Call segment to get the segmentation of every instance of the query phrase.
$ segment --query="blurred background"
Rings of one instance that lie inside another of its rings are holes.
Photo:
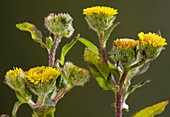
[[[157,30],[161,30],[162,36],[166,38],[168,43],[170,38],[170,1],[168,0],[2,0],[0,3],[0,115],[4,113],[11,115],[11,112],[16,99],[14,92],[4,83],[5,72],[14,67],[20,67],[27,71],[31,67],[43,65],[47,65],[48,58],[46,50],[41,48],[38,44],[32,41],[29,33],[19,31],[14,24],[26,21],[35,24],[44,34],[45,32],[43,23],[45,17],[52,12],[56,13],[65,12],[69,13],[74,19],[73,23],[75,30],[73,37],[80,33],[82,37],[86,38],[98,46],[98,41],[96,33],[94,31],[90,30],[82,14],[84,8],[98,5],[102,5],[117,8],[119,13],[115,22],[121,22],[119,26],[113,31],[110,40],[108,41],[107,48],[109,52],[113,40],[121,37],[138,38],[137,34],[142,31],[147,32],[156,32]],[[103,91],[92,77],[91,80],[83,87],[75,87],[65,95],[63,99],[59,101],[57,106],[56,117],[114,117],[114,109],[110,106],[114,101],[114,96],[112,91]],[[130,110],[128,113],[124,113],[124,117],[129,117],[137,111],[145,107],[170,98],[170,74],[169,70],[170,64],[170,43],[157,59],[151,63],[149,70],[145,73],[133,79],[133,84],[150,78],[152,82],[139,89],[129,97],[127,102],[130,106]],[[67,61],[71,61],[76,65],[87,68],[86,64],[83,60],[83,56],[84,47],[81,43],[77,43],[67,55]],[[26,105],[22,105],[18,113],[18,117],[31,117],[31,109]],[[164,117],[170,117],[170,103],[164,112],[157,116]],[[57,56],[60,54],[60,48],[65,44],[71,41],[71,39],[63,39],[58,50]]]

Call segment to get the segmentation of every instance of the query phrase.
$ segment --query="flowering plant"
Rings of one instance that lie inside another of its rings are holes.
[[[97,51],[92,49],[86,48],[84,54],[84,59],[87,63],[90,71],[92,75],[97,81],[100,86],[105,90],[110,90],[114,92],[115,98],[114,97],[115,103],[114,105],[115,109],[115,117],[122,117],[122,111],[124,110],[129,111],[129,107],[126,103],[127,97],[137,89],[150,82],[150,80],[143,81],[135,85],[132,85],[131,82],[134,76],[141,74],[147,71],[149,67],[151,61],[157,58],[167,44],[166,39],[161,36],[160,33],[152,33],[150,32],[146,34],[142,32],[138,34],[139,39],[135,40],[136,39],[122,38],[113,41],[113,46],[110,52],[106,52],[106,45],[108,38],[109,40],[110,35],[113,30],[119,23],[114,23],[117,13],[118,15],[118,10],[113,8],[102,6],[97,6],[93,7],[87,8],[83,10],[83,13],[87,22],[89,26],[92,30],[96,31],[99,39],[100,49]],[[168,103],[168,101],[164,101],[150,107],[144,109],[133,115],[132,117],[152,117],[155,115],[160,114]]]
[[[60,59],[56,59],[56,50],[59,44],[63,37],[70,38],[74,31],[72,23],[73,19],[70,15],[65,13],[55,14],[51,13],[44,19],[45,27],[49,32],[49,36],[44,39],[41,32],[34,25],[27,22],[17,24],[16,27],[23,31],[27,31],[30,32],[33,40],[41,45],[41,47],[47,49],[49,57],[48,66],[40,66],[31,68],[27,71],[25,71],[20,68],[14,68],[13,70],[9,70],[6,74],[5,78],[5,82],[10,88],[14,90],[18,100],[15,104],[13,108],[12,117],[17,117],[17,112],[20,106],[25,103],[29,105],[33,111],[32,117],[54,117],[55,108],[57,103],[64,95],[67,92],[75,86],[83,86],[89,79],[89,72],[85,69],[79,67],[70,62],[65,62],[65,57],[68,52],[80,37],[78,36],[69,43],[62,48],[61,57]],[[35,103],[32,98],[35,94],[37,97]]]
[[[78,40],[86,46],[84,53],[84,58],[85,62],[87,62],[89,70],[91,74],[96,80],[101,88],[105,90],[109,90],[113,91],[115,98],[114,97],[115,103],[114,102],[115,112],[115,117],[122,117],[122,110],[129,111],[129,107],[126,103],[128,97],[132,93],[137,89],[150,82],[150,80],[143,81],[137,84],[132,85],[131,81],[135,76],[146,72],[150,65],[151,61],[155,60],[160,54],[167,44],[166,39],[162,37],[160,33],[148,33],[140,32],[138,35],[139,39],[121,38],[117,39],[113,41],[112,47],[108,53],[106,50],[107,42],[113,29],[120,23],[114,23],[118,10],[113,8],[102,6],[96,6],[94,7],[83,9],[83,13],[88,24],[90,28],[96,32],[99,38],[100,49],[99,49],[92,43],[86,39],[79,36],[75,37],[71,42],[65,45],[62,49],[60,58],[56,58],[56,50],[59,44],[64,38],[62,37],[69,38],[73,35],[74,29],[72,23],[73,19],[70,15],[66,13],[62,13],[56,14],[52,13],[47,16],[44,21],[45,28],[46,28],[49,34],[48,36],[44,38],[40,30],[37,29],[36,26],[27,22],[17,24],[16,27],[21,30],[30,32],[33,40],[41,45],[41,47],[47,49],[49,57],[48,66],[38,66],[25,71],[20,68],[15,67],[14,69],[7,72],[5,76],[5,82],[15,93],[18,99],[13,108],[12,117],[17,117],[17,112],[20,106],[25,103],[29,105],[33,109],[32,117],[54,117],[55,107],[58,101],[63,97],[65,93],[72,89],[75,86],[82,86],[88,81],[90,76],[88,70],[79,67],[70,62],[65,62],[65,57],[68,52]],[[133,117],[152,117],[161,113],[165,108],[169,101],[164,101],[159,103],[152,106],[146,108],[131,116]],[[36,96],[36,101],[33,100],[32,96]]]

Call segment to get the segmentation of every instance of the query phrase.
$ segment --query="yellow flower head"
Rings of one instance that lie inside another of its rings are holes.
[[[116,39],[118,40],[114,41],[114,45],[117,47],[129,49],[130,48],[135,48],[139,43],[140,42],[132,39],[128,39],[124,38],[126,39]]]
[[[9,78],[10,78],[14,80],[19,77],[23,77],[24,75],[24,73],[22,69],[20,68],[16,68],[18,67],[14,68],[14,70],[10,70],[6,73],[6,77]]]
[[[60,75],[60,71],[55,69],[56,68],[42,66],[40,67],[38,67],[32,68],[25,73],[25,75],[29,82],[30,81],[32,83],[36,84],[40,83],[49,82],[51,80],[55,79]]]
[[[118,13],[117,9],[109,8],[111,7],[99,6],[94,6],[96,7],[92,7],[84,9],[83,10],[83,14],[86,14],[84,15],[89,16],[95,14],[101,14],[109,16],[112,16],[118,14]]]
[[[142,32],[141,31],[138,35],[139,37],[139,39],[143,45],[147,45],[155,47],[160,47],[166,45],[167,45],[166,39],[154,33],[148,32],[150,33],[145,34]]]

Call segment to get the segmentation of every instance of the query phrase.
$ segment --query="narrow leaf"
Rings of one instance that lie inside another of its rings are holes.
[[[150,62],[145,63],[142,67],[139,68],[138,76],[140,74],[142,74],[148,70],[150,65]]]
[[[50,37],[46,38],[46,44],[48,49],[51,49],[53,41],[54,40]]]
[[[164,101],[162,102],[161,102],[149,107],[147,107],[139,111],[139,112],[132,116],[133,117],[154,117],[154,116],[159,114],[163,112],[166,106],[169,102],[170,101]]]
[[[71,42],[67,44],[62,48],[60,60],[60,61],[63,66],[65,59],[65,57],[68,52],[73,46],[77,41],[78,36],[77,38],[76,36],[76,38],[74,38]]]
[[[87,47],[92,50],[97,54],[99,54],[99,49],[92,43],[86,39],[81,37],[80,37],[77,39]]]
[[[27,22],[22,23],[16,24],[16,27],[22,31],[27,31],[31,33],[31,36],[34,41],[40,43],[42,43],[42,39],[43,37],[41,31],[38,30],[35,25],[32,24]]]
[[[129,92],[129,94],[134,92],[136,89],[140,88],[146,84],[151,82],[151,80],[148,80],[141,82],[131,87],[128,92]]]
[[[110,62],[108,62],[108,65],[112,72],[118,76],[119,78],[122,74],[122,72],[118,70],[118,68]]]
[[[114,24],[105,32],[105,34],[103,38],[102,44],[105,45],[106,45],[107,41],[110,36],[110,35],[113,30],[120,22],[118,22]]]
[[[96,68],[96,71],[94,72],[98,71],[98,74],[101,74],[103,78],[107,80],[110,73],[110,69],[106,63],[101,59],[101,57],[91,50],[86,48],[84,54],[84,60],[90,65]]]

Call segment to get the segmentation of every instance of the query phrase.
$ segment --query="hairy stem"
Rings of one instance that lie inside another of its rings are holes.
[[[56,96],[53,100],[55,102],[56,102],[62,97],[63,97],[64,94],[68,91],[67,87],[64,87]]]
[[[124,72],[120,80],[119,85],[119,90],[120,91],[116,92],[115,96],[116,106],[115,116],[118,117],[122,117],[122,112],[124,100],[124,95],[123,91],[124,85],[123,87],[126,78],[128,74],[128,70]]]
[[[12,117],[17,117],[17,112],[19,108],[22,104],[20,101],[17,101],[14,105],[12,112]]]
[[[105,63],[107,63],[106,49],[102,42],[103,40],[104,32],[100,33],[99,34],[99,40],[100,46],[101,56]]]
[[[122,90],[120,90],[115,94],[116,108],[115,113],[115,117],[122,117],[122,113],[123,99],[123,95]]]
[[[53,65],[54,67],[56,53],[56,50],[59,44],[61,39],[59,37],[55,36],[54,39],[52,46],[49,52],[49,61],[48,65],[52,67]]]

